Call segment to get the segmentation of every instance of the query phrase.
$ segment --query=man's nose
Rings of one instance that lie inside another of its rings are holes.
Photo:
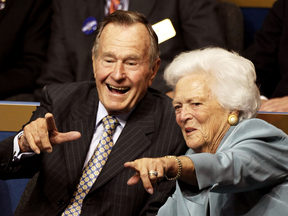
[[[112,74],[111,74],[114,80],[120,80],[125,78],[126,76],[123,63],[121,62],[116,62],[113,69]]]

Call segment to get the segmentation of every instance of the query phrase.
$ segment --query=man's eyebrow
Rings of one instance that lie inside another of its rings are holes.
[[[101,56],[104,57],[115,57],[115,55],[113,53],[109,52],[103,52]]]
[[[142,58],[138,55],[129,55],[123,58],[129,60],[131,60],[129,59],[136,60]]]
[[[123,57],[124,60],[136,60],[141,59],[141,56],[133,54],[131,55],[127,54],[129,55]],[[116,57],[115,54],[114,54],[110,52],[104,52],[100,55],[103,57],[114,57],[112,58]]]

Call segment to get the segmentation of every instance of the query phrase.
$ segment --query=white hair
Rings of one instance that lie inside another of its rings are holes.
[[[221,48],[206,48],[204,49],[196,50],[182,53],[174,58],[173,62],[167,67],[164,73],[164,77],[168,85],[174,89],[178,81],[183,77],[195,74],[202,74],[209,77],[211,86],[210,87],[212,92],[221,106],[225,109],[231,111],[239,110],[239,121],[251,118],[256,116],[260,106],[260,94],[257,85],[255,84],[256,80],[256,75],[254,66],[252,62],[240,56],[234,52],[230,52]]]

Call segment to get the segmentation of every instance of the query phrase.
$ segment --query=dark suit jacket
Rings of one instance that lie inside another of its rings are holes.
[[[174,111],[171,105],[171,100],[165,95],[150,89],[142,100],[137,106],[129,118],[106,163],[88,195],[85,198],[81,215],[86,216],[91,215],[95,216],[114,215],[155,215],[159,207],[164,204],[169,194],[173,193],[175,182],[165,180],[160,183],[153,195],[149,195],[144,189],[142,183],[132,186],[127,186],[127,181],[135,173],[123,166],[125,162],[144,157],[155,157],[184,154],[187,148],[178,125],[176,125]],[[84,82],[59,85],[55,85],[45,88],[42,104],[33,115],[31,120],[42,117],[48,112],[53,112],[58,130],[64,132],[74,130],[81,132],[82,137],[78,140],[62,144],[53,148],[53,153],[42,153],[25,160],[25,163],[14,167],[11,165],[13,136],[1,142],[0,147],[0,168],[1,178],[31,177],[35,172],[40,171],[38,182],[25,209],[24,207],[23,215],[35,216],[44,215],[48,216],[61,214],[69,202],[80,178],[83,166],[92,137],[95,126],[98,98],[94,82]]]
[[[245,57],[251,60],[254,64],[256,69],[258,85],[259,85],[261,93],[262,94],[269,98],[282,97],[288,95],[288,51],[288,2],[285,0],[279,0],[274,3],[273,8],[269,12],[266,18],[260,31],[255,34],[254,42],[245,52]]]
[[[45,60],[50,30],[51,0],[26,0],[24,1],[10,0],[5,1],[5,8],[0,11],[0,91],[0,100],[2,100],[13,95],[24,93],[33,93],[36,86],[36,79],[39,75],[43,64]]]
[[[91,16],[95,17],[99,23],[105,18],[104,11],[105,1],[95,0],[88,0],[84,1],[74,0],[55,0],[51,41],[48,53],[48,61],[47,66],[38,82],[42,88],[45,84],[60,83],[88,80],[94,80],[92,66],[91,51],[95,36],[95,33],[87,36],[81,30],[84,20]],[[165,83],[163,79],[163,72],[168,63],[172,61],[174,56],[184,51],[195,49],[210,45],[219,46],[224,46],[224,40],[217,19],[215,9],[215,0],[130,0],[129,10],[143,13],[152,25],[167,18],[171,20],[176,31],[176,36],[160,44],[161,58],[161,63],[159,71],[151,87],[164,92],[171,90]],[[39,92],[36,96],[40,96]]]

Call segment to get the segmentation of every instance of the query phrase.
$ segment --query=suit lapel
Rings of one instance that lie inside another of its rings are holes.
[[[144,0],[130,0],[129,5],[129,10],[132,11],[141,11],[141,13],[145,14],[147,18],[148,19],[153,10],[155,4],[157,0],[148,0],[150,1]]]
[[[71,115],[71,119],[63,123],[63,131],[79,131],[81,134],[81,138],[77,140],[66,143],[64,147],[65,160],[66,164],[67,172],[69,180],[69,188],[74,191],[75,186],[78,182],[81,176],[83,167],[92,138],[95,127],[96,115],[98,107],[98,96],[95,89],[88,99],[86,103],[82,104],[79,108],[73,111]]]
[[[98,178],[92,187],[91,192],[95,190],[100,187],[124,169],[124,164],[125,162],[134,160],[142,153],[151,145],[151,141],[148,139],[147,135],[155,131],[154,116],[154,104],[150,101],[154,101],[149,97],[152,97],[148,92],[141,102],[135,109],[129,118],[121,134],[112,150],[112,151],[109,157]]]
[[[146,135],[155,132],[155,124],[154,119],[155,107],[151,93],[147,93],[143,99],[135,109],[129,118],[109,157],[98,178],[92,187],[91,192],[100,187],[124,169],[124,164],[125,162],[134,160],[152,144]],[[92,138],[94,131],[99,99],[95,89],[94,94],[91,94],[85,104],[83,104],[71,114],[71,119],[63,123],[63,131],[79,131],[82,135],[80,139],[64,144],[64,151],[67,174],[69,175],[67,181],[69,190],[72,194],[81,176],[84,163]]]

